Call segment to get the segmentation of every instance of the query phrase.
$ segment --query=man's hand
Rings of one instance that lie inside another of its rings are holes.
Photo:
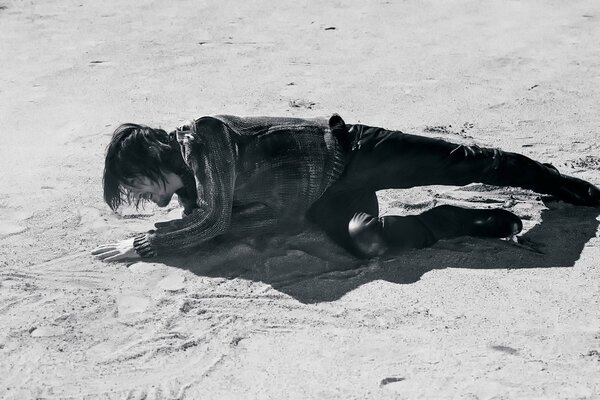
[[[92,254],[97,258],[105,262],[122,261],[128,261],[141,258],[135,250],[133,245],[134,241],[134,238],[130,238],[114,243],[104,245],[99,247],[92,251]]]

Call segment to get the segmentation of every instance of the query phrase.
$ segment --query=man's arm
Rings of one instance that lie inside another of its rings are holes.
[[[263,233],[271,232],[277,227],[278,221],[272,209],[264,204],[260,203],[251,203],[238,206],[234,206],[231,221],[231,228],[224,234],[217,237],[229,241],[243,239],[253,237],[260,237]],[[100,246],[91,252],[94,256],[106,262],[117,261],[130,261],[141,258],[134,248],[135,238],[129,238],[121,241]],[[210,240],[198,244],[199,246],[203,244],[210,243]],[[145,234],[141,235],[142,239]]]
[[[198,198],[198,206],[188,215],[181,219],[155,224],[156,229],[136,237],[134,244],[136,252],[143,257],[162,255],[189,250],[218,235],[225,233],[230,227],[235,179],[235,153],[230,135],[224,124],[214,118],[203,118],[196,121],[191,131],[177,131],[177,139],[181,146],[182,154],[187,165],[191,168],[195,178]]]

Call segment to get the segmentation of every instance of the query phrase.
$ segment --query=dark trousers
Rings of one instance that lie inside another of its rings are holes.
[[[364,212],[375,216],[379,213],[376,191],[384,189],[399,189],[427,185],[463,185],[476,182],[502,186],[515,186],[533,190],[540,193],[553,194],[561,175],[553,168],[535,161],[520,154],[501,151],[496,149],[454,144],[442,140],[419,136],[362,125],[337,125],[333,130],[347,152],[347,164],[342,175],[308,211],[307,218],[321,228],[333,239],[348,250],[356,254],[348,233],[348,224],[356,212]],[[439,206],[416,216],[386,216],[381,218],[382,235],[390,248],[394,249],[427,247],[442,238],[460,236],[460,223],[447,206]]]

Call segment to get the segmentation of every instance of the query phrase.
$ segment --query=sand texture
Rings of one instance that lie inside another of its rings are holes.
[[[133,121],[171,129],[189,118],[221,113],[238,115],[327,116],[336,111],[349,123],[361,122],[466,143],[500,147],[552,163],[562,171],[600,185],[600,11],[599,1],[302,1],[42,1],[0,0],[0,331],[0,399],[600,399],[600,267],[599,210],[545,201],[530,191],[472,184],[466,187],[428,187],[380,193],[382,212],[414,214],[438,204],[457,204],[472,207],[505,207],[523,218],[526,229],[519,242],[466,238],[440,242],[430,249],[409,251],[399,257],[362,262],[350,258],[319,233],[305,232],[291,238],[274,238],[265,249],[250,242],[227,244],[186,257],[127,264],[105,264],[90,256],[92,248],[150,229],[153,223],[180,215],[175,201],[166,209],[125,210],[123,216],[113,214],[102,201],[101,184],[104,150],[116,125]]]

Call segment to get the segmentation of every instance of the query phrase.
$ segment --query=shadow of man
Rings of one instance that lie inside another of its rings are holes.
[[[265,283],[303,303],[313,303],[334,301],[361,285],[377,280],[383,280],[400,284],[416,283],[428,270],[449,268],[490,269],[557,268],[573,267],[587,242],[595,236],[600,223],[597,218],[600,212],[594,208],[573,206],[562,203],[548,203],[549,208],[542,211],[541,222],[518,238],[518,242],[503,240],[466,237],[438,242],[430,248],[406,251],[398,255],[370,260],[357,260],[332,242],[321,231],[309,230],[290,237],[273,237],[261,246],[251,241],[243,243],[212,243],[192,255],[156,260],[171,266],[189,270],[197,275],[210,277],[239,278]]]

